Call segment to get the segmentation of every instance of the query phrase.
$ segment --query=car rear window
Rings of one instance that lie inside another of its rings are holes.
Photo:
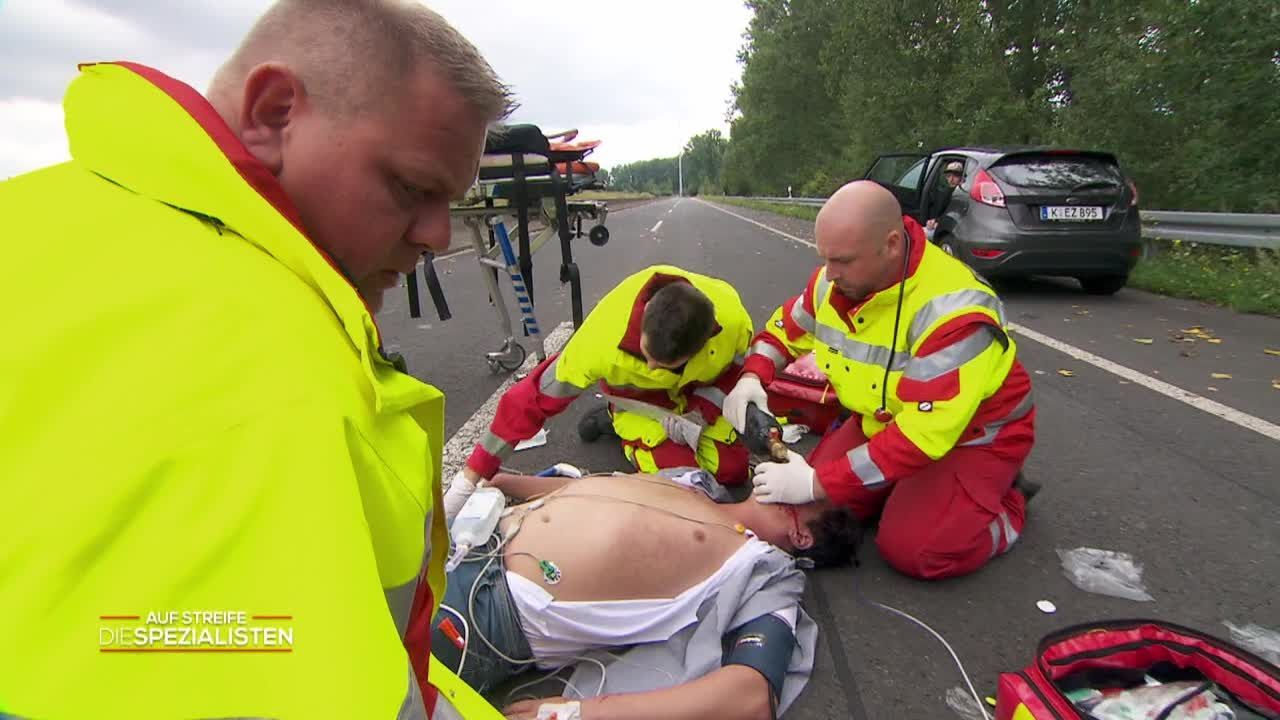
[[[1039,189],[1051,188],[1068,190],[1090,183],[1122,185],[1123,179],[1116,164],[1097,158],[1074,156],[1026,156],[1004,161],[991,168],[990,172],[1002,183],[1020,188]]]

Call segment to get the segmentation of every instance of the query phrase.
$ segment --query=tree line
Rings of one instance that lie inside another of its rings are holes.
[[[731,87],[730,137],[713,129],[690,138],[683,151],[685,194],[782,195],[825,196],[848,180],[863,176],[877,154],[966,145],[1050,145],[1112,151],[1139,188],[1143,208],[1280,213],[1280,1],[1266,0],[746,0],[753,13],[739,56],[743,77]],[[625,164],[611,170],[614,188],[668,194],[677,190],[677,157]]]

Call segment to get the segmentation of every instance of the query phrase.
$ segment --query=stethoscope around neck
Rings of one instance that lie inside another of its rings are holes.
[[[895,359],[897,339],[898,335],[906,281],[908,276],[911,253],[911,237],[904,227],[904,237],[905,241],[903,266],[895,314],[893,337],[890,348],[891,352],[884,369],[883,379],[881,384],[882,398],[880,406],[873,415],[877,422],[887,425],[893,418],[893,414],[887,408],[887,394],[889,375]]]

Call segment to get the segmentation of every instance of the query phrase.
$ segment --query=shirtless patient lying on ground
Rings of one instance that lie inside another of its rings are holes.
[[[476,689],[491,696],[496,686],[533,665],[543,669],[561,668],[589,656],[604,660],[609,673],[573,683],[578,692],[601,695],[582,699],[582,718],[769,718],[788,707],[811,671],[816,628],[800,607],[804,581],[795,558],[806,558],[816,567],[848,563],[860,537],[857,521],[848,512],[818,503],[805,505],[761,504],[752,499],[729,505],[710,500],[722,490],[705,474],[692,469],[677,482],[655,475],[591,476],[575,480],[498,474],[492,483],[510,497],[528,500],[509,509],[488,546],[475,549],[449,576],[448,589],[431,639],[434,655]],[[504,711],[508,717],[533,719],[543,702],[564,702],[562,697],[513,704]],[[626,651],[622,662],[604,653]]]

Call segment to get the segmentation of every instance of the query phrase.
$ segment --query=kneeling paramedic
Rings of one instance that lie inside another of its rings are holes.
[[[579,395],[597,383],[611,405],[588,413],[578,430],[589,441],[603,432],[618,435],[627,458],[639,471],[651,473],[661,468],[699,466],[726,484],[741,484],[746,478],[748,454],[720,410],[726,394],[736,382],[753,330],[752,322],[736,291],[723,280],[660,264],[631,275],[603,297],[563,349],[539,365],[501,398],[492,424],[450,486],[445,509],[454,514],[479,479],[492,477],[516,444],[535,435],[548,419],[564,411]]]
[[[826,497],[869,522],[879,515],[877,545],[886,562],[907,575],[929,579],[969,574],[1011,547],[1023,529],[1027,497],[1017,479],[1034,442],[1034,408],[1029,377],[1017,359],[1015,344],[1006,329],[1003,306],[995,292],[966,266],[929,244],[917,222],[904,216],[890,191],[866,180],[842,187],[821,209],[815,227],[817,250],[825,265],[814,272],[803,293],[785,301],[753,343],[740,380],[725,402],[725,414],[735,428],[743,429],[749,402],[767,411],[767,397],[762,387],[799,355],[811,351],[851,418],[827,433],[807,459],[791,452],[787,463],[760,463],[752,480],[761,502],[803,503]]]

